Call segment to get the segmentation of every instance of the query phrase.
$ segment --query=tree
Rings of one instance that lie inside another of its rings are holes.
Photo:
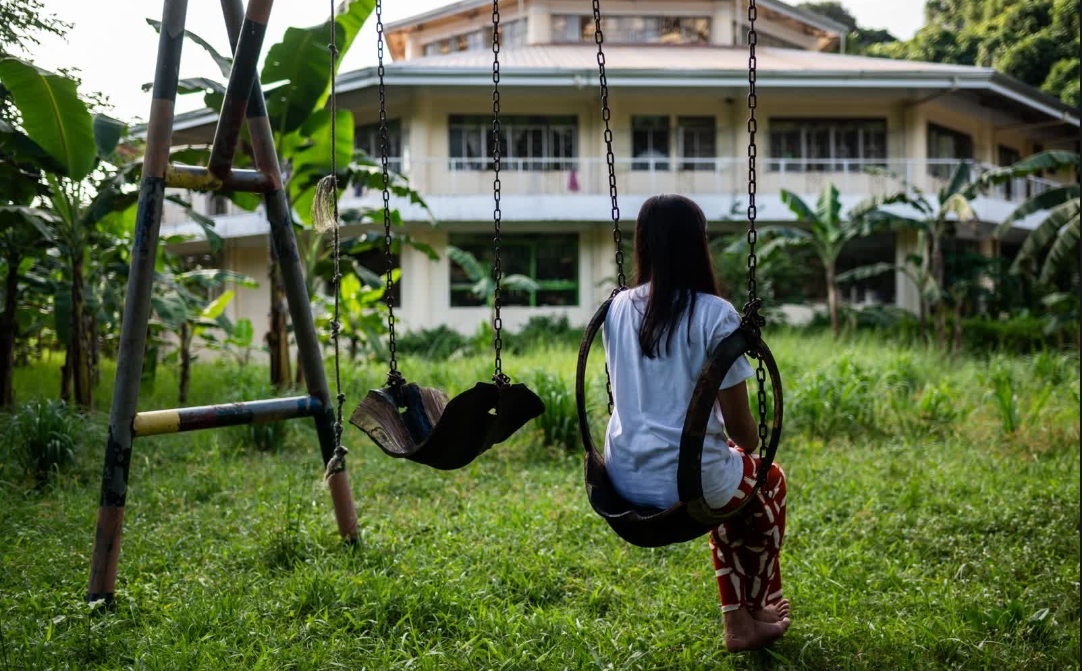
[[[813,210],[799,196],[785,189],[781,191],[782,201],[799,220],[809,226],[808,230],[790,227],[774,226],[760,227],[760,233],[767,241],[760,254],[767,257],[778,245],[806,245],[812,248],[822,263],[833,336],[837,338],[840,334],[838,311],[838,291],[836,275],[836,262],[845,246],[854,239],[868,235],[872,232],[869,222],[863,218],[864,209],[856,209],[843,219],[839,189],[832,183],[824,187]]]
[[[798,8],[803,9],[828,18],[845,26],[849,30],[846,38],[847,46],[847,52],[857,54],[863,53],[874,44],[892,43],[898,39],[886,30],[863,28],[859,27],[857,21],[842,4],[834,0],[827,0],[819,2],[806,2],[799,4]]]
[[[62,37],[72,26],[68,23],[61,21],[55,14],[44,14],[44,6],[40,0],[0,0],[0,55],[29,51],[29,47],[40,45],[38,35],[47,34]]]
[[[908,41],[870,46],[868,53],[885,57],[991,67],[1059,98],[1072,106],[1079,106],[1079,3],[1075,0],[1036,0],[1029,2],[1010,0],[929,0],[926,5],[926,24]]]
[[[1012,273],[1032,271],[1039,267],[1038,281],[1043,284],[1050,284],[1057,273],[1069,268],[1077,269],[1080,234],[1080,185],[1076,182],[1049,189],[1026,200],[996,228],[994,234],[1000,238],[1021,221],[1036,213],[1047,213],[1027,237],[1012,266]],[[984,187],[1044,171],[1079,170],[1079,154],[1062,151],[1047,151],[1032,156],[1010,166],[989,172],[979,180],[979,187]]]

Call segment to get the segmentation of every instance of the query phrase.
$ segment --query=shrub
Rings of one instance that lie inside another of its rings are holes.
[[[57,400],[48,401],[37,399],[25,404],[13,414],[3,435],[7,453],[4,460],[18,463],[41,482],[47,481],[52,475],[73,464],[79,436],[85,433],[87,420],[65,403]]]
[[[827,440],[840,434],[854,436],[871,429],[875,421],[875,399],[872,391],[873,381],[870,374],[846,356],[842,356],[817,371],[805,374],[798,378],[793,392],[792,411],[786,415],[794,418],[796,423],[810,434]]]
[[[545,404],[545,412],[535,420],[542,431],[544,443],[548,446],[561,448],[568,452],[578,451],[579,436],[577,407],[573,385],[558,374],[543,370],[534,372],[532,388]]]
[[[296,433],[298,420],[249,424],[221,429],[223,435],[228,437],[231,443],[244,447],[250,447],[262,452],[272,452],[286,446],[289,441]],[[231,381],[226,398],[219,402],[234,402],[273,398],[279,395],[271,385],[266,382],[266,370],[250,367],[234,368],[230,377]]]
[[[517,351],[544,348],[556,345],[567,345],[577,346],[582,336],[582,330],[572,328],[566,315],[554,316],[549,315],[531,317],[521,330],[513,337],[513,345]]]
[[[413,355],[433,359],[446,359],[469,345],[469,339],[445,325],[441,325],[435,328],[412,332],[403,334],[397,337],[396,342],[397,351],[407,355]]]

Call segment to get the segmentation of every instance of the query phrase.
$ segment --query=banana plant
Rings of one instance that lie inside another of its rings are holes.
[[[226,290],[216,297],[211,298],[212,294],[228,283],[247,288],[257,288],[258,284],[254,280],[236,272],[213,269],[200,269],[183,272],[171,270],[156,274],[156,290],[151,300],[155,320],[167,329],[177,334],[176,350],[169,358],[175,356],[179,363],[179,380],[178,401],[184,404],[187,400],[190,379],[191,365],[195,359],[193,348],[196,339],[202,339],[209,343],[219,342],[211,331],[218,330],[231,337],[235,330],[223,312],[236,294],[234,290]]]
[[[490,327],[495,322],[495,282],[492,265],[481,262],[471,253],[457,247],[449,245],[447,249],[448,258],[465,272],[472,285],[470,291],[474,296],[485,303],[490,308],[490,317],[487,322]],[[502,275],[501,282],[501,291],[522,292],[526,293],[539,291],[540,287],[536,281],[526,275],[518,274]]]

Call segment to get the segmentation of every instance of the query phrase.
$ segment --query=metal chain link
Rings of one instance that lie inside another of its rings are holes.
[[[384,299],[388,309],[389,347],[389,361],[388,386],[397,386],[405,381],[397,367],[396,352],[396,337],[394,311],[394,302],[392,291],[394,261],[393,261],[390,205],[389,144],[387,124],[384,55],[384,32],[382,18],[382,0],[376,0],[375,6],[377,39],[378,63],[379,129],[380,151],[382,174],[382,192],[384,229],[385,285]]]
[[[493,329],[494,333],[493,343],[495,355],[493,381],[500,386],[506,384],[511,380],[502,371],[502,325],[501,309],[502,305],[501,284],[502,276],[501,249],[501,183],[500,179],[501,159],[501,143],[500,94],[499,90],[500,72],[499,54],[500,50],[500,25],[499,0],[493,0],[492,20],[493,30],[492,50],[493,54],[492,79],[493,83],[492,106],[493,113],[492,130],[492,155],[494,175],[493,185],[494,207],[493,217],[494,227],[493,249],[494,307]]]
[[[597,59],[599,70],[600,91],[602,107],[602,118],[604,122],[604,132],[611,204],[611,213],[613,224],[613,238],[616,248],[617,286],[612,295],[627,287],[624,269],[624,257],[622,241],[622,234],[619,224],[620,214],[618,204],[614,154],[612,149],[613,135],[610,125],[611,113],[608,100],[608,87],[605,66],[606,62],[603,50],[603,34],[599,0],[593,0],[592,6],[595,29],[595,42],[598,48]]]
[[[755,200],[757,188],[756,170],[757,148],[756,142],[757,124],[755,115],[757,106],[756,86],[757,62],[755,50],[757,42],[755,23],[757,16],[756,0],[749,0],[748,9],[749,30],[748,35],[749,52],[748,73],[749,88],[748,99],[749,118],[747,126],[749,135],[748,154],[748,229],[747,238],[749,249],[747,264],[748,270],[747,283],[748,301],[744,309],[744,322],[753,335],[753,347],[758,349],[761,339],[761,328],[765,322],[759,311],[761,303],[757,295],[757,256],[755,252],[757,233],[755,226],[757,213]],[[759,418],[759,455],[764,457],[768,431],[765,364],[762,356],[757,356],[758,363],[756,371]],[[760,480],[765,480],[765,471],[759,474]]]
[[[334,453],[328,464],[328,473],[336,472],[344,469],[347,450],[342,446],[343,422],[343,407],[346,397],[342,390],[340,356],[340,336],[341,330],[340,307],[341,291],[339,211],[338,206],[338,177],[336,133],[337,108],[336,87],[336,69],[339,53],[336,43],[336,26],[334,0],[330,0],[330,40],[328,47],[331,56],[330,71],[330,109],[331,121],[330,130],[331,158],[331,188],[333,225],[333,273],[334,307],[333,318],[330,327],[334,351],[334,366],[336,397],[336,407],[334,427]]]

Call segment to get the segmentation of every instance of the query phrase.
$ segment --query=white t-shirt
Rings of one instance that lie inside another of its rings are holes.
[[[665,509],[679,501],[677,479],[679,446],[686,414],[696,382],[709,355],[720,341],[735,331],[740,323],[740,315],[728,301],[705,293],[697,296],[689,332],[686,310],[666,349],[664,336],[660,354],[652,360],[643,354],[639,341],[639,334],[649,294],[649,283],[618,294],[611,304],[603,330],[606,358],[611,378],[615,408],[609,422],[604,451],[607,472],[616,490],[623,498],[636,505]],[[722,507],[735,493],[743,473],[742,457],[727,445],[720,408],[716,405],[708,424],[702,459],[703,492],[711,507]],[[730,388],[753,376],[753,370],[745,357],[740,357],[725,375],[721,388]]]

